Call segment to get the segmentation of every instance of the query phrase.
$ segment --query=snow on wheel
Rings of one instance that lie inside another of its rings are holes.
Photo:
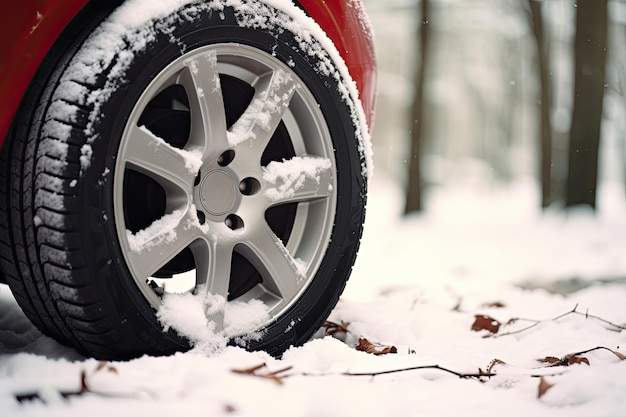
[[[28,315],[43,331],[89,355],[107,359],[128,358],[144,354],[165,354],[190,348],[190,336],[163,325],[158,312],[171,293],[191,293],[204,298],[204,318],[218,331],[228,326],[228,304],[263,306],[262,322],[252,320],[256,337],[246,340],[246,347],[278,354],[291,345],[303,343],[316,331],[335,305],[347,281],[359,245],[365,209],[366,173],[357,107],[335,63],[317,41],[284,12],[258,2],[211,2],[186,5],[180,8],[157,6],[156,19],[141,21],[123,6],[93,28],[85,28],[40,78],[43,89],[24,114],[33,118],[30,129],[19,129],[5,170],[21,173],[11,187],[21,196],[10,201],[9,213],[30,226],[19,239],[17,231],[2,239],[30,248],[22,259],[16,259],[18,279],[9,280],[14,294]],[[228,338],[239,338],[241,330],[229,329]]]

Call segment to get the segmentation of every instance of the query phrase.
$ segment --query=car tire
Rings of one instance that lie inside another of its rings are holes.
[[[165,293],[203,290],[226,297],[229,302],[261,300],[269,312],[258,339],[247,341],[246,348],[278,355],[291,346],[304,343],[319,328],[337,302],[355,262],[365,216],[366,172],[355,101],[347,93],[335,62],[316,39],[306,39],[286,13],[258,2],[244,2],[242,7],[220,7],[212,3],[189,4],[137,25],[123,23],[126,4],[107,16],[92,16],[93,24],[59,41],[37,76],[0,159],[3,198],[0,204],[2,253],[1,266],[18,303],[40,330],[86,355],[104,359],[128,359],[145,354],[164,355],[190,348],[190,341],[171,328],[166,331],[156,315]]]

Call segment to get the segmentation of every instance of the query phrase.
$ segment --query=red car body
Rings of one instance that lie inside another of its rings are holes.
[[[0,96],[3,100],[0,112],[0,147],[4,142],[13,119],[24,95],[34,75],[45,56],[67,26],[91,0],[23,0],[5,5],[0,30]],[[360,12],[349,0],[342,1],[332,0],[299,0],[300,4],[305,10],[321,27],[336,45],[359,89],[365,113],[371,124],[375,102],[376,68],[374,52],[372,44],[371,33],[364,32]]]

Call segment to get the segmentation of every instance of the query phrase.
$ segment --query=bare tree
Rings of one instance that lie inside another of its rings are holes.
[[[595,209],[598,171],[598,156],[604,94],[608,29],[607,0],[579,0],[577,4],[574,49],[575,55],[574,100],[569,149],[569,168],[566,191],[566,206],[587,205]]]
[[[542,3],[535,0],[528,0],[530,22],[537,49],[537,68],[539,76],[539,86],[540,90],[539,111],[540,116],[539,131],[539,176],[541,187],[541,206],[544,208],[548,207],[552,201],[552,180],[551,176],[552,158],[552,128],[550,120],[551,106],[552,108],[551,91],[552,89],[550,80],[549,69],[550,65],[548,44],[545,34],[545,28],[542,10]]]
[[[425,74],[427,66],[428,47],[430,38],[430,0],[421,0],[420,6],[420,19],[421,23],[420,28],[417,33],[419,49],[417,56],[417,61],[415,66],[413,103],[411,111],[411,145],[409,167],[409,172],[406,191],[405,214],[422,210],[422,192],[423,184],[421,172],[422,138],[424,130],[425,102],[424,95]]]

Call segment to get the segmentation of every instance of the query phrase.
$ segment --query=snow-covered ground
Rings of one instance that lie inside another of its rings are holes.
[[[348,334],[334,333],[344,341],[319,333],[318,337],[299,348],[290,349],[281,360],[231,347],[209,357],[198,351],[161,358],[145,357],[130,362],[99,364],[41,335],[24,317],[6,287],[0,285],[0,407],[3,416],[104,416],[117,415],[254,416],[333,416],[488,415],[615,416],[626,415],[626,361],[619,356],[626,353],[626,331],[614,325],[626,326],[626,257],[626,219],[621,189],[604,187],[602,210],[595,217],[587,213],[538,213],[534,188],[525,183],[503,189],[468,186],[446,187],[430,194],[428,214],[404,219],[399,216],[402,201],[400,191],[380,174],[372,183],[366,231],[359,259],[344,296],[330,318],[348,329]],[[346,375],[404,369],[434,364],[462,374],[493,373],[491,377],[461,378],[440,369],[420,369],[373,376]],[[606,348],[582,354],[569,366],[550,367],[538,359],[561,357],[600,346]],[[502,324],[495,336],[487,330],[471,331],[476,315],[485,315]],[[398,352],[378,356],[355,350],[359,338],[365,338],[380,350],[394,345]],[[81,392],[81,373],[85,378],[84,392],[64,399],[62,395]],[[553,385],[539,398],[540,382]]]
[[[344,296],[330,318],[333,323],[302,347],[289,349],[281,359],[233,347],[199,345],[194,351],[162,358],[144,357],[129,362],[103,363],[88,359],[40,334],[24,316],[6,286],[0,285],[0,416],[80,416],[141,415],[314,417],[475,415],[480,416],[626,416],[626,308],[626,202],[623,186],[603,183],[599,213],[550,211],[539,213],[535,184],[519,181],[504,188],[487,182],[457,179],[428,193],[426,214],[403,218],[400,214],[403,201],[397,183],[386,178],[385,166],[395,179],[404,168],[398,161],[406,134],[398,121],[380,122],[380,140],[374,144],[381,156],[380,168],[371,185],[366,226],[360,254]],[[405,79],[385,68],[381,75],[382,102],[406,106]],[[410,20],[399,25],[395,14],[392,21],[373,16],[380,35],[406,33]],[[376,356],[356,349],[356,345],[382,352],[395,352]],[[379,115],[401,112],[396,107],[384,106]],[[407,55],[390,50],[390,55],[404,59]],[[406,39],[394,43],[406,47]]]

